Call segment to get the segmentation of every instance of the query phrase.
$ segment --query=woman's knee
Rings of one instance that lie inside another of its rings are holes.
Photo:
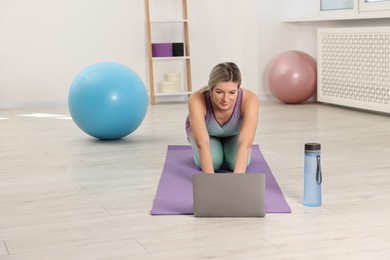
[[[224,139],[223,143],[224,159],[224,163],[229,170],[234,171],[237,156],[238,148],[238,137],[237,135]],[[252,148],[251,147],[250,152],[248,158],[247,165],[249,167]]]
[[[221,141],[219,139],[212,137],[210,137],[210,147],[212,158],[214,171],[220,169],[223,162],[224,157],[223,148]],[[201,169],[201,165],[200,158],[198,150],[194,144],[193,142],[192,144],[192,148],[194,155],[194,161],[197,167]]]
[[[234,171],[235,166],[236,162],[237,150],[235,152],[233,151],[226,151],[225,149],[225,156],[224,163],[229,170]],[[247,166],[251,165],[250,164],[250,162],[251,152],[253,150],[250,150],[250,154],[249,154],[247,162]]]
[[[235,167],[236,157],[237,157],[238,143],[238,136],[231,136],[233,137],[225,138],[223,144],[224,158],[224,162],[226,166],[229,170],[233,171]]]
[[[223,162],[224,156],[223,147],[221,142],[218,138],[210,137],[210,146],[212,157],[213,163],[213,167],[215,171],[219,169],[220,169],[221,166]]]

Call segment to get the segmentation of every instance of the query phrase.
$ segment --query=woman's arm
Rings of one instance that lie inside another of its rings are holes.
[[[213,163],[212,158],[210,146],[210,138],[207,129],[205,121],[206,111],[206,107],[204,95],[202,93],[196,92],[190,96],[188,103],[190,124],[195,142],[198,149],[201,168],[204,173],[214,173]]]
[[[250,150],[252,146],[256,131],[258,123],[258,114],[259,104],[258,97],[252,92],[245,90],[243,100],[241,111],[243,120],[241,130],[238,139],[238,147],[235,167],[234,169],[234,173],[245,173],[246,171],[248,159],[250,154]]]

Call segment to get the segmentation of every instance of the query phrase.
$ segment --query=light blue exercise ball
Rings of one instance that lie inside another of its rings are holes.
[[[79,128],[89,135],[102,140],[110,140],[119,139],[128,135],[137,129],[144,119],[147,111],[148,103],[148,96],[144,84],[138,75],[128,67],[120,64],[109,62],[100,62],[86,68],[77,75],[72,84],[69,92],[68,101],[69,111],[73,120]]]

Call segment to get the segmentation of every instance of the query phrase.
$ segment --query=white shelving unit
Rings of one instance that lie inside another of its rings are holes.
[[[150,96],[150,102],[153,106],[156,102],[156,97],[163,96],[165,97],[170,96],[187,96],[192,93],[191,70],[190,50],[189,41],[188,21],[187,4],[187,0],[176,0],[181,1],[182,9],[182,19],[178,19],[156,20],[151,19],[151,12],[150,12],[153,7],[151,3],[154,0],[144,0],[145,4],[147,37],[148,63],[149,84]],[[152,48],[153,40],[152,29],[151,27],[156,24],[175,24],[181,26],[183,30],[184,34],[184,56],[164,57],[153,57]],[[176,92],[163,93],[158,91],[155,82],[155,67],[157,62],[183,62],[184,74],[185,79],[182,85],[184,85],[184,89]]]

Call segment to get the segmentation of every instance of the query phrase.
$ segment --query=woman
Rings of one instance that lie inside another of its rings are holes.
[[[187,138],[191,144],[192,149],[194,153],[194,160],[197,166],[205,173],[213,173],[223,165],[235,173],[245,173],[246,169],[250,162],[250,153],[256,130],[258,121],[258,112],[259,104],[257,96],[251,91],[241,88],[241,74],[237,65],[231,62],[217,64],[211,71],[208,85],[191,95],[188,102],[189,112],[186,122],[186,126]]]

